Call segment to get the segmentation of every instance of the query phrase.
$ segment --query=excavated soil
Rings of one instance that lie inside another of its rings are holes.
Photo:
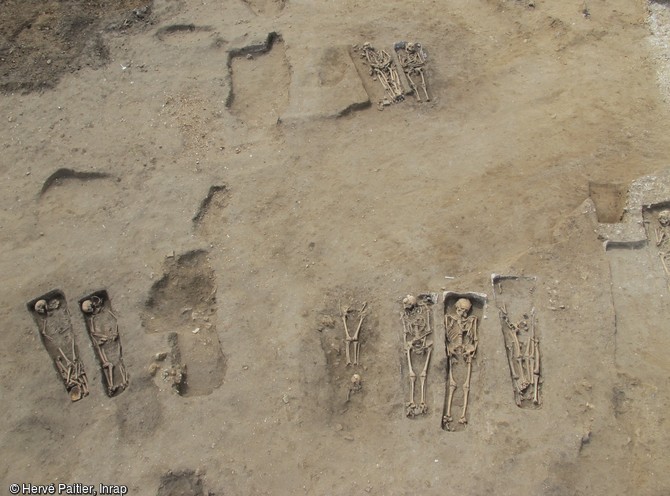
[[[614,243],[605,251],[597,223],[613,231],[626,214],[628,187],[638,177],[666,170],[670,136],[661,124],[668,121],[670,12],[667,2],[478,0],[357,2],[238,0],[224,2],[0,0],[0,129],[2,144],[0,211],[1,273],[0,393],[6,406],[0,424],[1,491],[11,490],[10,484],[119,484],[138,495],[354,495],[358,494],[565,495],[670,495],[667,465],[670,358],[667,332],[670,290],[654,238],[642,243]],[[472,371],[466,424],[447,432],[441,427],[447,389],[443,294],[477,294],[478,345]],[[541,404],[516,404],[491,274],[534,278],[532,294],[512,288],[501,296],[516,321],[531,306],[542,353]],[[26,304],[57,288],[69,302],[71,328],[87,375],[89,396],[71,402],[38,326]],[[430,102],[407,93],[402,102],[379,105],[385,90],[358,59],[363,42],[390,52],[398,41],[420,42],[428,57],[424,71]],[[426,414],[406,418],[410,379],[403,342],[402,299],[408,294],[437,293],[425,390]],[[103,289],[112,302],[130,385],[110,398],[76,301]],[[364,304],[359,363],[348,365],[342,314],[351,328]],[[645,210],[644,221],[656,225],[659,206]]]

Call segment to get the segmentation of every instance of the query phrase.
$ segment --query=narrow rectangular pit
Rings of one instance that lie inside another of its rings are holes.
[[[88,334],[100,366],[106,393],[109,397],[113,397],[126,389],[130,381],[123,362],[121,341],[119,331],[118,319],[112,308],[110,299],[106,290],[99,290],[79,299],[79,307],[85,321]]]
[[[589,182],[589,196],[595,204],[597,220],[601,223],[619,223],[622,219],[626,202],[627,186],[623,184],[615,183],[603,183]]]
[[[670,202],[662,202],[643,209],[643,218],[649,242],[647,246],[658,255],[659,264],[665,276],[670,289]]]
[[[41,341],[52,361],[53,365],[62,381],[72,402],[78,401],[89,394],[88,383],[83,364],[79,359],[78,348],[75,341],[70,317],[65,296],[62,291],[55,289],[44,294],[28,302],[27,307],[37,326]]]
[[[536,279],[532,277],[493,274],[492,281],[495,302],[498,310],[512,385],[515,404],[521,408],[539,408],[541,404],[542,379],[541,372],[540,338],[537,327],[537,317],[533,297],[536,285]]]
[[[433,306],[438,302],[438,293],[424,293],[416,296],[408,295],[402,300],[403,306],[402,320],[403,330],[403,342],[404,362],[407,366],[410,386],[410,397],[406,405],[405,414],[409,419],[428,414],[428,408],[425,400],[426,396],[427,378],[431,355],[434,348],[434,325]],[[415,384],[418,376],[419,384]]]
[[[461,293],[448,291],[443,295],[446,365],[446,373],[447,379],[441,427],[446,431],[459,431],[464,430],[468,421],[469,394],[471,385],[473,367],[476,357],[479,339],[478,332],[479,323],[482,319],[487,298],[485,294],[472,292]]]

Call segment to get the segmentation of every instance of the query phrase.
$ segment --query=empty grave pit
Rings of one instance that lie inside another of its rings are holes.
[[[231,79],[231,88],[226,103],[231,113],[237,117],[246,125],[250,127],[269,127],[277,124],[281,115],[288,105],[289,101],[290,72],[283,40],[279,34],[272,32],[262,41],[229,51],[228,67]]]
[[[594,203],[598,222],[603,223],[616,223],[620,222],[623,216],[626,202],[627,188],[626,184],[612,183],[605,183],[589,182],[589,196]]]

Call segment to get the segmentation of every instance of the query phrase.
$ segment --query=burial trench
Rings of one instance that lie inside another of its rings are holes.
[[[159,379],[169,383],[180,396],[201,396],[210,394],[222,384],[226,374],[226,358],[222,350],[216,328],[217,312],[215,274],[209,263],[207,251],[201,250],[194,250],[178,256],[167,262],[163,276],[153,284],[140,319],[146,332],[152,334],[160,333],[166,336],[166,344],[169,351],[154,368],[154,372],[160,371]],[[164,358],[169,358],[168,363],[163,362]]]
[[[598,222],[605,223],[616,223],[620,222],[623,216],[626,199],[626,193],[627,189],[626,185],[618,183],[603,183],[589,182],[588,188],[589,190],[589,196],[593,201],[595,205]]]
[[[345,414],[351,409],[358,408],[368,401],[365,381],[369,381],[374,375],[372,368],[377,350],[374,342],[378,325],[373,298],[364,297],[362,292],[341,290],[327,294],[327,298],[329,302],[318,315],[316,326],[325,360],[328,409],[329,413],[338,416]],[[345,330],[345,321],[351,340],[348,342]]]
[[[231,80],[231,88],[226,103],[231,113],[237,117],[246,125],[250,127],[269,127],[277,124],[282,114],[289,102],[289,94],[290,74],[284,42],[279,34],[272,32],[262,42],[251,44],[241,48],[234,49],[229,52],[228,66]]]

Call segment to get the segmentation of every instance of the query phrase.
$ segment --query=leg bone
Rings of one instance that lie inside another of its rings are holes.
[[[460,420],[459,418],[459,423],[464,424],[468,423],[466,418],[468,403],[470,386],[472,363],[472,358],[470,357],[467,364],[467,373],[466,380],[463,387],[464,393],[464,400],[462,414]]]

